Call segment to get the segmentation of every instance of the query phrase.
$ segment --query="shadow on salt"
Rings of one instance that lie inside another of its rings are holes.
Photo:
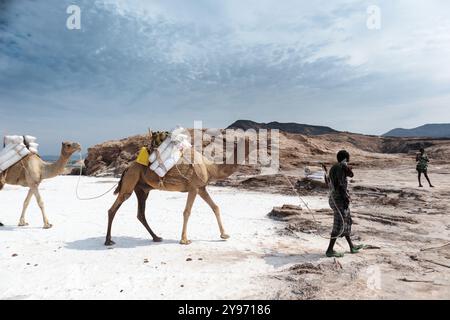
[[[308,254],[310,253],[304,254],[289,254],[277,253],[275,254],[269,254],[264,256],[265,262],[275,268],[283,267],[291,264],[295,264],[309,262],[316,262],[325,257],[323,254]]]
[[[160,245],[175,244],[173,243],[179,244],[179,240],[164,240],[161,242],[154,242],[150,239],[139,238],[131,237],[127,237],[115,236],[113,240],[117,243],[113,246],[104,246],[105,237],[95,237],[72,241],[65,244],[65,248],[72,250],[93,251],[103,251],[113,249],[130,249],[139,247]]]

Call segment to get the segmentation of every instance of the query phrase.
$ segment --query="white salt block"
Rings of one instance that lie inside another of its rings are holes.
[[[37,139],[36,137],[28,135],[27,135],[23,138],[25,138],[25,142],[28,144],[35,143]]]
[[[167,137],[161,144],[157,149],[160,153],[160,154],[164,151],[165,151],[168,146],[170,145],[171,141],[172,141],[170,137]],[[149,160],[151,164],[152,163],[157,159],[156,152],[155,150],[150,156]]]
[[[39,144],[32,142],[33,143],[29,143],[28,145],[31,149],[32,148],[38,149]]]
[[[164,177],[167,172],[162,168],[161,167],[157,167],[154,171],[159,177]]]
[[[160,160],[164,163],[170,156],[172,152],[174,146],[171,142],[168,147],[160,154]],[[150,169],[152,170],[156,170],[157,167],[161,165],[158,158],[151,164]]]
[[[24,140],[22,136],[12,135],[10,136],[5,136],[4,141],[6,145],[11,144],[20,144],[24,142]]]

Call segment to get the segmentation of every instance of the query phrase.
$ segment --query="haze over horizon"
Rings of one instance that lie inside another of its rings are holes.
[[[148,127],[155,129],[168,129],[179,125],[192,127],[195,120],[202,120],[205,127],[226,127],[240,118],[259,122],[292,122],[328,126],[336,130],[381,135],[394,128],[413,128],[428,123],[450,122],[450,16],[450,2],[441,0],[427,1],[362,1],[348,0],[311,2],[294,0],[279,2],[272,0],[223,1],[143,0],[51,0],[43,2],[28,0],[0,0],[0,133],[30,134],[38,136],[41,154],[57,154],[62,140],[80,141],[85,147],[104,141],[146,132]],[[81,30],[66,29],[67,7],[73,3],[81,8]],[[381,10],[381,30],[370,30],[366,24],[368,17],[367,8],[375,3]]]

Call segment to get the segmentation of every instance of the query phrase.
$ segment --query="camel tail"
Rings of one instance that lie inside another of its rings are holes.
[[[123,181],[123,180],[128,169],[128,168],[123,171],[125,172],[123,172],[117,187],[114,192],[114,195],[116,195],[120,193]]]

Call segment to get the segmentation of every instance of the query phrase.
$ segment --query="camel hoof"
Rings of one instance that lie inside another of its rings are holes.
[[[45,224],[43,228],[44,229],[48,229],[52,228],[53,225],[49,223],[47,224]]]
[[[163,238],[159,237],[153,237],[153,241],[156,242],[162,242],[163,240]]]
[[[180,244],[184,245],[188,245],[192,243],[192,241],[190,240],[186,240],[188,239],[184,240],[182,239],[180,242]]]
[[[221,235],[221,239],[224,239],[225,240],[230,238],[230,236],[226,234],[222,234],[224,235]]]
[[[26,226],[30,225],[29,224],[23,221],[19,222],[18,226],[21,227]]]
[[[111,240],[106,240],[104,244],[106,246],[111,246],[115,245],[115,242]]]

